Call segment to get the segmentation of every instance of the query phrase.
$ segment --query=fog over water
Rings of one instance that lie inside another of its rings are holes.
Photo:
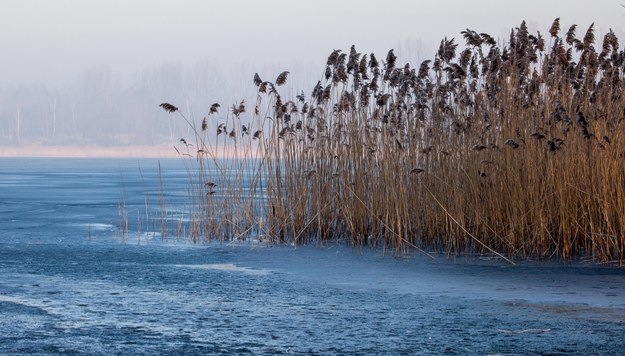
[[[358,141],[357,130],[341,130],[342,121],[319,121],[307,138],[307,119],[287,121],[287,104],[280,115],[252,121],[258,88],[252,82],[255,73],[273,83],[281,72],[290,71],[286,84],[276,88],[285,102],[303,91],[308,100],[313,84],[323,76],[327,57],[335,49],[376,55],[381,63],[394,48],[399,69],[407,60],[413,69],[434,56],[442,37],[454,37],[462,48],[462,29],[490,34],[504,47],[511,30],[525,20],[532,34],[539,29],[550,46],[549,26],[560,17],[562,33],[575,23],[580,38],[594,22],[598,47],[610,27],[625,46],[625,0],[521,1],[473,0],[327,0],[305,1],[267,0],[0,0],[0,354],[374,354],[514,354],[621,355],[625,347],[625,270],[612,261],[601,264],[598,259],[622,252],[617,242],[619,196],[618,135],[589,132],[580,108],[570,121],[585,138],[570,139],[560,157],[559,136],[536,130],[522,155],[488,159],[498,146],[484,146],[512,134],[512,120],[493,121],[494,130],[506,133],[477,143],[469,130],[454,142],[415,121],[417,130],[389,131],[369,117],[349,124],[371,138]],[[503,261],[500,254],[476,254],[489,240],[511,252],[544,252],[543,260]],[[194,144],[175,158],[132,156],[129,152],[183,149],[182,137]],[[214,102],[222,104],[218,113],[209,116],[208,131],[196,136],[179,113],[198,125]],[[322,153],[306,156],[306,145],[295,146],[292,154],[282,154],[281,147],[300,139],[305,145],[315,140]],[[245,142],[234,150],[213,150],[218,125],[227,119],[228,131],[219,126],[220,142]],[[270,154],[254,149],[268,126],[274,130]],[[322,110],[337,117],[347,112],[333,97]],[[523,245],[522,235],[531,228],[540,230],[533,240],[538,246]],[[235,117],[229,107],[246,100],[248,111]],[[509,107],[484,100],[487,115]],[[167,113],[158,105],[165,102],[178,106],[180,112]],[[577,249],[580,259],[555,261]],[[500,147],[508,151],[521,146],[511,139]],[[212,159],[222,152],[245,159]],[[65,158],[69,152],[85,152],[86,158]],[[269,236],[290,241],[294,244],[269,243]],[[259,95],[267,106],[278,96]],[[445,116],[441,128],[456,125]],[[519,199],[531,187],[528,199]]]
[[[241,99],[254,98],[253,75],[257,71],[263,79],[272,80],[284,69],[292,73],[284,90],[294,95],[302,90],[308,93],[313,85],[322,75],[327,55],[334,49],[348,50],[353,43],[360,53],[375,53],[381,58],[393,47],[401,62],[411,62],[415,67],[422,60],[432,57],[441,37],[455,37],[462,44],[460,32],[466,28],[491,34],[504,42],[511,28],[526,20],[531,30],[545,33],[554,18],[560,17],[563,29],[578,23],[578,34],[583,33],[594,21],[599,39],[610,27],[620,36],[625,20],[625,10],[618,1],[551,1],[504,2],[483,0],[473,1],[410,1],[398,0],[383,2],[365,0],[292,2],[284,0],[253,1],[241,0],[228,1],[68,0],[3,0],[0,4],[0,44],[3,54],[0,58],[0,136],[4,145],[52,144],[99,145],[161,144],[178,138],[185,130],[184,125],[172,122],[156,107],[160,102],[169,101],[200,117],[211,103],[217,101],[227,106]]]

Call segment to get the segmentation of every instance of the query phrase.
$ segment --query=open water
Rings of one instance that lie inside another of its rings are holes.
[[[0,159],[0,354],[348,354],[437,354],[460,355],[576,354],[625,355],[625,270],[587,263],[521,262],[513,266],[497,260],[440,256],[433,260],[419,254],[397,258],[382,251],[354,249],[338,245],[297,247],[250,244],[194,244],[144,237],[151,225],[136,219],[145,208],[146,196],[150,206],[158,206],[158,162],[154,160],[84,159]],[[184,167],[176,160],[161,160],[165,199],[172,207],[183,203],[186,180]],[[124,202],[129,215],[129,238],[121,239],[119,205]]]

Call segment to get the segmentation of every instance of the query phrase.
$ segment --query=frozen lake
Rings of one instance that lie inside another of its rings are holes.
[[[183,242],[137,239],[137,230],[147,231],[149,227],[137,222],[137,214],[144,209],[145,192],[156,190],[158,165],[156,160],[80,159],[0,159],[0,354],[470,354],[581,354],[622,355],[625,348],[625,269],[581,263],[522,262],[514,266],[498,260],[438,257],[434,260],[419,254],[399,259],[379,251],[353,249],[342,246],[309,246],[305,247],[215,244],[206,245]],[[186,171],[177,160],[161,160],[167,202],[175,206],[183,196]],[[124,194],[130,219],[128,240],[120,242],[118,204]],[[150,206],[158,206],[157,195],[149,193]]]

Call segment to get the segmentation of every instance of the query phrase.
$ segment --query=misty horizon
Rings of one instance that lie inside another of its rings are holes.
[[[229,106],[244,99],[252,106],[256,92],[252,82],[254,72],[270,81],[285,69],[291,73],[282,93],[291,98],[302,92],[308,96],[314,85],[323,75],[327,56],[336,48],[348,53],[351,44],[360,52],[384,58],[389,50],[394,49],[400,63],[418,67],[420,61],[433,58],[439,42],[444,37],[455,38],[460,45],[465,44],[459,32],[467,28],[493,35],[500,43],[505,43],[510,30],[526,20],[532,32],[538,30],[545,34],[552,20],[560,16],[564,28],[577,23],[579,35],[594,22],[599,39],[611,28],[621,39],[625,10],[618,2],[606,1],[592,7],[581,1],[527,2],[523,4],[502,3],[485,0],[468,3],[453,0],[414,2],[399,0],[382,4],[372,1],[317,2],[292,4],[281,0],[258,3],[243,0],[217,4],[192,0],[182,2],[150,1],[117,2],[64,0],[52,2],[31,0],[2,2],[0,18],[6,29],[0,36],[5,55],[0,60],[0,135],[4,146],[41,145],[105,146],[154,145],[175,142],[189,131],[180,120],[171,120],[157,105],[165,101],[174,103],[195,120],[200,120],[214,101],[222,104],[221,117],[226,118]]]
[[[82,73],[95,66],[103,65],[127,75],[166,63],[180,63],[188,65],[207,60],[224,64],[232,62],[251,63],[260,66],[297,62],[320,63],[334,49],[348,50],[352,44],[364,53],[383,53],[405,41],[422,43],[426,48],[436,46],[443,37],[460,37],[460,31],[467,29],[488,33],[497,38],[505,39],[511,29],[526,20],[531,30],[546,28],[557,16],[561,18],[564,28],[576,23],[580,32],[594,22],[599,34],[612,29],[619,35],[625,19],[625,10],[619,1],[603,1],[589,6],[586,1],[527,1],[521,4],[486,0],[467,2],[454,0],[413,2],[404,0],[385,2],[348,0],[339,2],[326,0],[292,3],[286,0],[217,2],[193,0],[177,1],[157,0],[112,1],[92,0],[85,1],[5,0],[0,5],[0,21],[4,24],[0,39],[4,54],[0,60],[0,88],[27,83],[44,83],[55,87],[70,83]]]

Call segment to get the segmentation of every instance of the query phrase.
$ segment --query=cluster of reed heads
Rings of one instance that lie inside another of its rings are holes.
[[[332,51],[323,76],[308,97],[285,98],[279,93],[289,73],[283,71],[273,83],[254,75],[258,98],[249,123],[242,125],[241,114],[246,111],[245,102],[235,105],[216,131],[208,130],[211,117],[220,107],[215,103],[200,127],[183,116],[194,130],[197,150],[180,149],[181,155],[200,166],[192,169],[190,235],[194,239],[243,239],[253,236],[274,242],[306,243],[338,240],[357,245],[379,246],[402,253],[412,250],[495,254],[505,259],[522,258],[591,259],[597,262],[623,262],[625,258],[625,54],[611,30],[599,45],[592,25],[578,38],[575,24],[564,33],[557,18],[546,35],[529,32],[525,22],[511,31],[509,39],[501,45],[490,35],[469,30],[461,32],[467,45],[460,48],[454,39],[443,39],[433,60],[400,66],[392,49],[383,60],[357,52],[353,45],[349,52]],[[178,111],[172,104],[162,104],[167,111]]]

